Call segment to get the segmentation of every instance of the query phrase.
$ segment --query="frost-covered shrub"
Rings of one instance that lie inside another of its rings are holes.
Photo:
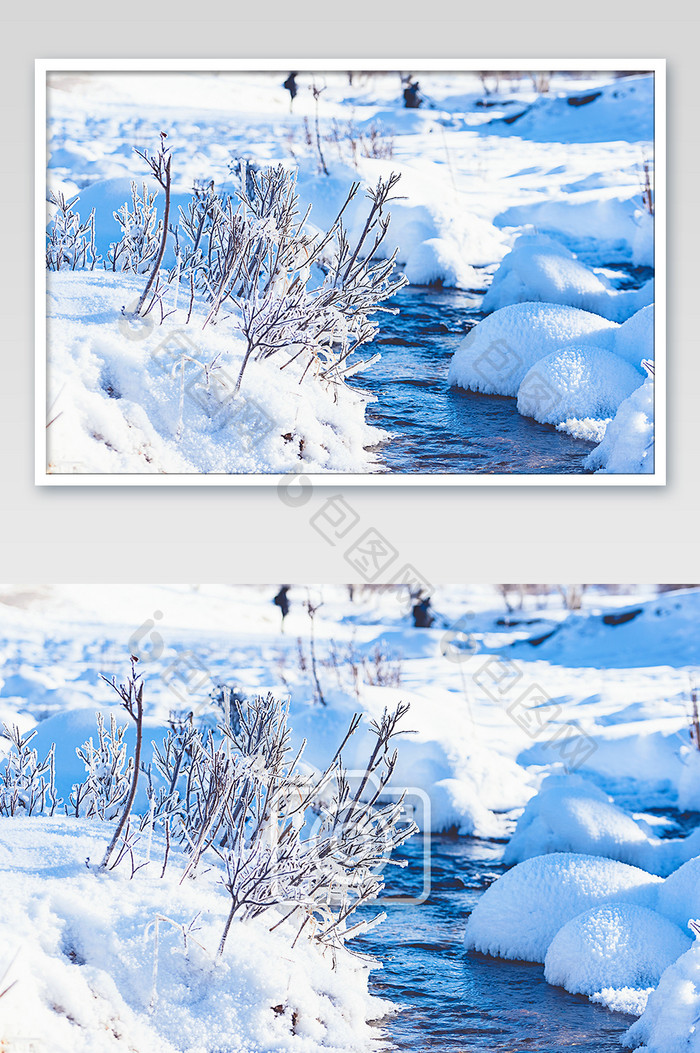
[[[221,956],[232,922],[252,919],[269,911],[277,912],[275,926],[290,919],[309,937],[333,951],[373,922],[348,923],[357,908],[376,899],[383,886],[382,868],[391,861],[392,852],[417,830],[404,816],[403,798],[385,793],[398,761],[393,742],[409,706],[401,704],[370,725],[376,741],[364,769],[347,773],[341,754],[361,723],[356,714],[328,766],[321,772],[300,764],[304,748],[292,750],[287,705],[271,695],[245,699],[225,686],[216,692],[221,719],[215,728],[198,729],[192,712],[182,720],[172,719],[161,745],[153,744],[153,761],[146,768],[141,762],[144,686],[132,656],[131,673],[123,685],[110,681],[137,727],[134,757],[127,757],[125,731],[112,716],[109,731],[98,714],[98,741],[89,740],[76,752],[87,768],[84,782],[74,786],[65,814],[101,821],[116,821],[100,870],[116,868],[124,859],[131,863],[131,876],[154,859],[153,836],[157,831],[162,877],[176,846],[183,881],[196,878],[202,867],[217,867],[230,904],[218,952]],[[54,746],[42,763],[16,729],[8,732],[14,746],[0,779],[0,815],[52,814],[57,806],[53,768]],[[145,775],[148,805],[141,816],[134,814],[138,773]],[[143,859],[138,856],[141,843],[148,845]]]
[[[157,256],[162,239],[163,225],[157,218],[157,210],[155,205],[156,193],[150,193],[145,181],[139,196],[136,181],[131,182],[132,195],[131,209],[127,202],[118,210],[113,213],[122,230],[121,240],[111,246],[108,258],[113,271],[119,270],[139,274],[147,273]]]
[[[55,789],[54,744],[41,762],[36,751],[29,746],[36,733],[35,729],[24,737],[17,726],[4,725],[3,737],[10,741],[10,750],[5,760],[3,769],[0,773],[0,816],[12,816],[53,815],[56,808],[61,802],[57,798]]]
[[[350,245],[342,216],[360,188],[354,183],[336,219],[325,235],[307,231],[308,212],[300,214],[295,173],[280,165],[258,171],[249,168],[236,202],[228,195],[219,196],[212,185],[196,191],[187,211],[181,210],[181,224],[187,243],[182,251],[182,274],[190,284],[190,312],[196,289],[204,295],[211,306],[204,325],[215,322],[224,306],[236,315],[236,325],[245,339],[246,349],[236,384],[237,392],[249,360],[263,360],[284,351],[285,360],[281,368],[299,359],[305,366],[303,377],[310,371],[330,383],[339,382],[350,373],[344,364],[351,354],[373,338],[379,327],[371,315],[388,308],[379,306],[405,284],[405,278],[393,276],[396,253],[378,263],[372,263],[387,234],[390,218],[386,210],[399,177],[393,174],[366,192],[371,206],[362,232],[356,244]],[[314,264],[322,272],[322,280],[315,287],[310,283]]]
[[[110,730],[106,731],[102,714],[97,712],[98,742],[95,747],[92,737],[76,750],[77,755],[85,763],[86,777],[82,783],[74,785],[69,801],[71,814],[80,817],[110,820],[117,816],[127,800],[133,775],[133,758],[127,758],[127,747],[124,740],[126,725],[118,727],[114,715],[110,716]]]
[[[50,229],[47,235],[46,258],[47,269],[51,271],[85,269],[93,270],[101,258],[96,252],[95,243],[95,209],[91,210],[89,218],[83,223],[74,208],[79,199],[79,195],[68,201],[62,191],[56,192],[49,193],[49,200],[56,208]]]

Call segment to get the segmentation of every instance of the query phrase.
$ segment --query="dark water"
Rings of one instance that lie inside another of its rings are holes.
[[[620,1038],[634,1018],[612,1012],[544,982],[542,964],[514,963],[464,951],[463,938],[467,916],[487,886],[506,869],[499,862],[502,846],[466,838],[431,837],[432,890],[426,903],[419,906],[395,905],[386,907],[388,919],[353,946],[382,960],[384,968],[373,974],[372,992],[404,1007],[399,1014],[381,1023],[384,1049],[457,1053],[472,1051],[532,1051],[554,1053],[575,1049],[587,1053],[621,1052]],[[405,870],[387,869],[387,894],[419,896],[423,877],[422,840],[415,836],[401,851],[410,864]]]
[[[469,328],[480,319],[481,294],[450,289],[406,287],[390,303],[400,309],[399,315],[381,315],[381,331],[370,348],[381,353],[383,359],[359,378],[358,385],[378,397],[367,409],[368,421],[389,431],[393,438],[378,449],[386,471],[406,473],[584,473],[583,463],[593,445],[519,415],[514,398],[485,395],[448,387],[447,376],[450,360]]]

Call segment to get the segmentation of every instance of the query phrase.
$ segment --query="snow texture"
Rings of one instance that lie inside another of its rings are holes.
[[[570,345],[612,348],[617,325],[595,314],[568,306],[540,303],[522,303],[502,308],[473,327],[462,342],[451,361],[448,378],[451,385],[488,394],[517,396],[519,387],[530,369],[550,354]]]
[[[665,969],[690,947],[691,941],[678,927],[655,911],[635,905],[616,903],[594,908],[567,922],[554,937],[545,956],[545,978],[550,984],[563,987],[573,994],[583,994],[616,1010],[639,1015],[644,1009],[648,995],[658,982]]]
[[[581,854],[561,853],[531,858],[516,866],[494,882],[482,896],[468,919],[465,941],[466,948],[501,957],[527,961],[544,962],[550,944],[561,927],[587,910],[613,901],[653,907],[659,879],[635,867],[611,860]]]
[[[597,314],[617,322],[623,321],[653,300],[653,279],[637,290],[615,290],[604,274],[596,272],[581,262],[563,245],[549,236],[526,234],[517,239],[512,249],[502,261],[482,302],[483,311],[490,312],[515,303],[537,301],[567,305]]]
[[[601,443],[588,456],[585,463],[586,468],[609,474],[649,474],[654,472],[654,428],[655,414],[653,377],[649,378],[621,403],[614,418],[609,424]]]
[[[567,778],[545,779],[539,793],[528,802],[504,854],[505,861],[511,863],[540,855],[546,852],[571,852],[602,856],[621,861],[665,877],[687,860],[700,853],[700,829],[685,838],[664,839],[649,834],[627,813],[602,795],[599,789],[582,778],[574,776]]]
[[[602,348],[573,346],[554,352],[536,363],[525,376],[518,390],[517,407],[520,413],[544,423],[559,425],[566,421],[571,430],[571,421],[584,420],[606,421],[613,417],[620,405],[643,381],[640,373],[616,355]]]
[[[655,991],[650,994],[645,1012],[629,1029],[623,1039],[625,1046],[648,1053],[700,1053],[700,942],[696,941],[692,947],[665,971]]]

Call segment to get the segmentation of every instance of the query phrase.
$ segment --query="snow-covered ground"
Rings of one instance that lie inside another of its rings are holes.
[[[476,73],[420,74],[421,108],[405,109],[399,73],[358,74],[299,73],[293,106],[278,73],[76,73],[51,73],[48,90],[48,192],[80,197],[75,208],[85,222],[94,209],[96,268],[48,275],[48,471],[52,473],[189,473],[374,472],[382,469],[376,446],[388,436],[364,421],[368,397],[356,386],[329,384],[300,357],[291,370],[276,357],[253,363],[239,396],[231,397],[245,350],[235,310],[202,331],[207,309],[199,296],[191,314],[189,284],[175,276],[165,295],[163,324],[156,308],[144,323],[129,318],[146,278],[102,268],[122,231],[115,215],[131,197],[131,180],[159,191],[135,149],[153,151],[163,130],[172,153],[172,223],[190,201],[193,187],[213,183],[221,193],[237,193],[248,169],[280,164],[297,172],[300,211],[311,205],[310,230],[327,231],[356,179],[364,190],[392,172],[400,173],[387,236],[375,257],[392,255],[411,283],[481,290],[492,282],[483,304],[486,312],[532,300],[579,308],[619,324],[653,301],[653,218],[645,204],[645,167],[653,180],[653,76],[553,74],[548,94],[537,94],[527,73],[484,86]],[[553,413],[546,411],[553,380],[529,385],[537,402],[519,400],[520,412],[598,442],[614,415],[620,437],[597,450],[589,467],[614,472],[649,472],[653,420],[646,400],[623,412],[631,381],[620,385],[615,361],[597,358],[582,371],[579,362],[555,369],[565,395],[576,377],[581,390]],[[369,204],[361,192],[343,213],[351,244],[361,235]],[[640,432],[641,414],[647,422],[640,456],[628,436]],[[176,268],[176,244],[169,238],[163,268]],[[458,352],[448,382],[486,390],[455,372]],[[154,201],[162,217],[162,188]],[[641,275],[628,287],[632,267]],[[127,371],[129,383],[112,382]],[[382,371],[380,360],[365,367]]]
[[[489,953],[543,962],[547,980],[631,1014],[645,1012],[629,1037],[659,1053],[691,1048],[689,1023],[700,1011],[696,956],[686,924],[700,914],[698,894],[700,755],[691,737],[693,687],[700,662],[700,588],[657,595],[654,586],[585,592],[582,610],[565,611],[559,593],[525,597],[523,609],[508,612],[492,586],[443,586],[433,592],[434,626],[415,629],[405,589],[291,586],[283,633],[273,586],[100,586],[3,586],[0,590],[0,720],[37,733],[31,744],[43,758],[55,742],[56,790],[65,801],[85,771],[75,749],[96,733],[96,711],[123,717],[103,676],[124,680],[128,654],[137,654],[144,679],[146,766],[172,712],[191,709],[204,723],[212,719],[211,691],[223,682],[245,695],[271,691],[289,699],[294,749],[308,739],[305,762],[321,769],[329,762],[355,711],[364,714],[361,730],[342,753],[348,770],[362,767],[372,737],[366,725],[400,700],[410,703],[393,784],[422,828],[506,841],[505,860],[515,866],[483,895],[467,924],[468,944]],[[5,911],[0,926],[0,969],[14,985],[0,1001],[0,1026],[10,1035],[63,1049],[212,1049],[306,1050],[366,1048],[374,1035],[364,1022],[385,1013],[367,994],[367,966],[341,954],[337,973],[314,946],[299,940],[292,951],[282,928],[243,923],[218,964],[213,951],[227,907],[216,869],[192,885],[179,886],[176,862],[159,878],[162,841],[149,842],[150,864],[129,879],[129,865],[103,875],[94,867],[104,849],[104,825],[56,816],[0,819],[0,861]],[[690,813],[684,830],[663,815],[674,809]],[[682,1005],[673,1022],[678,1035],[664,1023],[668,1006]],[[154,923],[160,915],[160,951],[156,956]],[[201,911],[189,943],[182,932]],[[147,803],[142,785],[136,808]],[[125,742],[133,750],[132,725]]]

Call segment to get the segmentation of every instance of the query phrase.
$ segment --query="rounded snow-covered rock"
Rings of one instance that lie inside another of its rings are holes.
[[[645,1012],[631,1027],[623,1038],[624,1045],[632,1049],[641,1048],[646,1053],[700,1053],[700,942],[696,941],[691,948],[664,972],[655,991],[650,994]]]
[[[642,288],[633,290],[616,290],[604,275],[596,272],[577,259],[571,251],[554,239],[545,235],[522,234],[516,241],[511,251],[504,257],[482,302],[482,310],[489,312],[517,303],[537,301],[571,306],[590,311],[617,322],[623,321],[653,300],[653,282],[646,283]]]
[[[518,389],[517,406],[519,412],[540,422],[556,425],[578,420],[609,420],[613,418],[622,402],[644,382],[642,374],[618,356],[603,348],[570,346],[554,352],[539,361],[529,370]]]
[[[654,361],[654,305],[650,304],[634,314],[622,324],[616,334],[614,347],[615,353],[640,370],[642,359]]]
[[[700,856],[689,860],[667,877],[659,889],[658,900],[658,910],[685,930],[689,920],[700,918]]]
[[[661,879],[629,865],[600,857],[563,853],[531,858],[515,867],[494,882],[480,898],[468,920],[465,941],[466,948],[505,958],[543,962],[552,939],[563,925],[586,910],[614,901],[652,907]]]
[[[584,994],[617,1010],[640,1014],[644,1009],[648,995],[658,982],[666,968],[689,949],[691,941],[677,926],[656,911],[636,905],[615,903],[594,908],[568,921],[555,935],[545,957],[545,979],[551,984],[562,987],[574,994]]]
[[[505,307],[484,319],[471,329],[452,358],[448,375],[449,385],[489,394],[515,396],[528,371],[538,362],[553,352],[570,345],[612,348],[618,325],[592,313],[561,305],[541,303],[522,303]]]
[[[602,441],[588,456],[584,464],[587,469],[600,471],[609,474],[649,474],[654,472],[654,380],[650,377],[621,403],[614,418],[608,425]]]
[[[437,285],[452,288],[468,289],[478,287],[480,281],[474,269],[463,260],[456,244],[444,238],[435,237],[422,242],[411,253],[406,263],[404,272],[411,285],[420,285],[424,286]]]

